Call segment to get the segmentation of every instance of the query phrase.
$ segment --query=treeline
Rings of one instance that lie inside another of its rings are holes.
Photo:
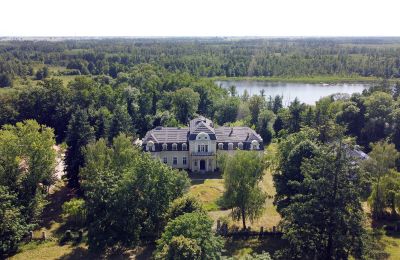
[[[178,38],[176,39],[114,39],[92,40],[69,40],[57,42],[41,41],[23,41],[3,42],[0,46],[0,73],[9,77],[34,75],[35,64],[64,67],[70,69],[61,73],[69,75],[85,74],[98,75],[108,75],[114,78],[121,72],[128,72],[133,66],[143,63],[148,63],[160,66],[171,72],[186,72],[192,75],[204,77],[223,76],[231,77],[248,76],[277,76],[286,77],[320,75],[345,75],[370,76],[390,78],[400,78],[400,41],[396,38],[361,38],[259,39],[238,39]],[[0,86],[9,86],[8,80],[1,80]]]

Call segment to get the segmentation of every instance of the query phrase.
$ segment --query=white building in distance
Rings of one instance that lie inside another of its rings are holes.
[[[174,168],[185,169],[195,172],[212,172],[218,169],[217,160],[218,155],[222,153],[231,153],[238,149],[243,150],[254,150],[262,152],[264,148],[262,138],[252,129],[248,127],[219,127],[215,128],[212,121],[204,117],[199,117],[190,121],[189,127],[156,127],[155,129],[148,131],[143,139],[142,146],[144,150],[150,152],[154,158],[157,158]]]

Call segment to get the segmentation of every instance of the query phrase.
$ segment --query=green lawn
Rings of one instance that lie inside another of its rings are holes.
[[[193,195],[194,197],[199,199],[203,204],[206,210],[211,211],[219,210],[218,200],[222,195],[224,190],[223,183],[223,179],[204,179],[206,180],[193,181],[192,184],[195,184],[190,187],[189,194]]]

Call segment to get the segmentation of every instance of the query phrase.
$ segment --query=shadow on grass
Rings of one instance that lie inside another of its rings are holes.
[[[74,248],[72,252],[68,254],[62,256],[57,260],[66,260],[91,259],[99,259],[99,257],[94,255],[90,253],[88,249],[80,247],[76,247],[78,248]]]
[[[192,179],[191,182],[192,187],[193,185],[197,185],[204,184],[205,180],[206,179]]]
[[[57,185],[52,194],[49,194],[47,198],[49,202],[43,211],[42,218],[42,227],[49,229],[53,222],[57,222],[62,223],[62,204],[72,198],[72,191],[61,180]]]

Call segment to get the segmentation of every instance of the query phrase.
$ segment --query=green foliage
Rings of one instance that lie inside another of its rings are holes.
[[[360,200],[359,173],[358,169],[347,156],[344,147],[340,144],[323,147],[316,156],[303,162],[301,170],[305,180],[299,182],[299,192],[291,198],[291,202],[284,210],[282,225],[284,234],[283,238],[289,242],[289,246],[283,253],[284,259],[346,259],[351,255],[358,259],[363,255],[364,216]]]
[[[217,105],[215,116],[215,118],[218,124],[222,125],[228,122],[233,122],[237,119],[239,106],[240,105],[240,101],[238,98],[234,97],[229,97],[229,98],[221,100]]]
[[[232,156],[228,157],[224,169],[224,184],[225,190],[223,196],[223,200],[224,206],[232,209],[232,217],[237,220],[242,219],[243,227],[245,230],[246,226],[246,219],[252,221],[258,218],[261,214],[263,212],[266,195],[259,186],[259,182],[262,180],[265,166],[262,155],[256,152],[237,150]]]
[[[48,77],[49,75],[49,71],[47,67],[43,67],[43,68],[37,71],[36,74],[36,79],[38,80],[42,80]]]
[[[155,255],[155,259],[165,259],[176,260],[174,259],[181,260],[192,260],[201,259],[201,248],[197,244],[195,239],[187,238],[181,235],[177,236],[173,236],[168,244],[163,247],[161,252]]]
[[[0,73],[0,87],[11,87],[12,85],[12,79],[10,75],[5,73]]]
[[[255,253],[251,254],[247,254],[243,256],[237,257],[224,258],[224,260],[238,260],[236,259],[245,260],[272,260],[272,259],[269,253],[265,252],[259,254]]]
[[[105,140],[101,139],[95,143],[88,145],[85,149],[85,165],[80,171],[87,209],[88,239],[89,248],[94,251],[102,251],[110,247],[136,246],[141,236],[150,239],[155,239],[162,230],[166,221],[166,214],[171,202],[182,195],[188,186],[188,180],[185,173],[174,170],[162,163],[151,158],[147,153],[143,153],[133,146],[131,139],[123,135],[114,138],[112,146],[108,147]]]
[[[41,212],[44,205],[43,200],[43,194],[53,182],[53,178],[56,154],[53,148],[55,144],[53,130],[40,124],[33,120],[28,120],[18,123],[14,126],[6,124],[0,132],[0,185],[8,187],[9,191],[16,194],[18,198],[18,202],[21,207],[21,211],[23,215],[28,223],[35,221]]]
[[[379,219],[384,216],[386,207],[390,207],[393,214],[396,214],[396,207],[398,207],[398,193],[396,190],[399,184],[399,178],[398,174],[394,169],[396,165],[396,161],[400,158],[400,153],[396,150],[394,145],[386,142],[380,142],[373,144],[371,144],[372,150],[369,154],[370,158],[362,163],[362,167],[364,171],[364,177],[371,185],[368,189],[372,189],[371,194],[368,201],[372,209],[372,214],[374,218]]]
[[[206,214],[198,212],[191,213],[187,213],[172,220],[168,223],[161,237],[157,242],[157,249],[155,253],[155,259],[219,259],[223,244],[221,239],[215,235],[212,229],[212,221]]]
[[[273,127],[273,125],[275,121],[275,116],[273,112],[269,110],[262,110],[259,115],[256,127],[257,132],[262,136],[263,142],[264,145],[268,145],[271,141],[274,134]]]
[[[3,257],[4,255],[17,251],[19,241],[21,240],[28,230],[26,223],[18,205],[17,198],[16,196],[8,191],[7,187],[0,185],[0,257]]]
[[[199,212],[206,213],[202,205],[195,197],[188,195],[185,196],[180,198],[175,199],[171,204],[168,210],[167,215],[167,219],[170,220],[174,219],[177,217],[186,213]]]
[[[82,199],[74,198],[69,201],[65,202],[62,206],[63,216],[69,221],[78,226],[82,226],[85,223],[86,219],[86,214],[85,201]]]
[[[255,95],[250,98],[248,103],[251,116],[251,118],[250,122],[252,125],[256,125],[259,117],[259,115],[262,109],[264,109],[266,104],[264,97],[263,97]]]
[[[200,97],[198,93],[194,91],[190,88],[183,88],[176,91],[175,92],[173,98],[174,109],[178,120],[183,123],[187,123],[189,119],[193,117],[195,112],[197,111],[200,99]]]
[[[366,120],[365,122],[365,126],[362,131],[362,133],[366,143],[375,142],[382,139],[386,137],[388,133],[387,123],[391,122],[390,121],[390,114],[393,108],[393,100],[390,94],[382,92],[375,92],[368,96],[364,99],[365,111],[365,116]]]
[[[83,148],[92,141],[94,140],[94,128],[90,125],[87,111],[83,110],[78,107],[71,117],[68,127],[68,133],[66,141],[68,148],[67,148],[65,161],[66,163],[67,175],[69,182],[70,187],[78,188],[80,187],[79,180],[79,169],[84,165],[84,161]]]
[[[305,133],[299,132],[299,133],[290,135],[286,140],[282,141],[279,145],[279,149],[280,157],[277,170],[273,177],[276,190],[274,202],[277,206],[277,211],[282,215],[285,213],[284,209],[290,204],[293,197],[300,192],[300,184],[303,180],[304,176],[301,170],[301,166],[305,159],[310,159],[318,153],[318,145],[311,139],[303,139]]]

